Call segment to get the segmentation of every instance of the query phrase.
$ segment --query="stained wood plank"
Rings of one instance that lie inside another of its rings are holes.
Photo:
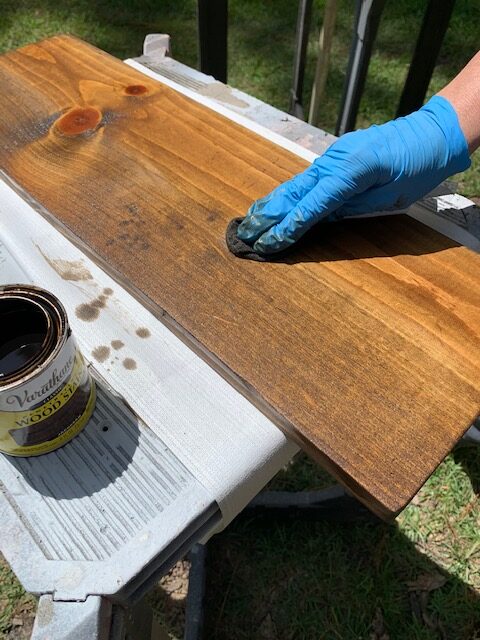
[[[86,44],[68,37],[58,37],[0,56],[0,168],[48,211],[50,216],[156,312],[276,422],[378,514],[386,518],[401,510],[480,411],[480,257],[404,215],[318,227],[297,252],[283,263],[253,263],[233,258],[224,245],[224,231],[228,220],[245,212],[251,202],[306,166],[299,158]]]

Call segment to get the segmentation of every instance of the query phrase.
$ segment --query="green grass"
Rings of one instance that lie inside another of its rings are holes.
[[[23,631],[28,632],[31,627],[31,623],[36,604],[34,598],[25,592],[9,568],[7,564],[0,555],[0,638],[16,637],[21,638]],[[16,623],[22,621],[22,625],[20,628]],[[30,636],[23,634],[25,638]]]
[[[454,453],[444,462],[394,525],[340,525],[300,521],[280,522],[242,517],[212,541],[209,561],[206,638],[236,640],[251,638],[315,640],[385,640],[480,640],[480,452],[467,450]],[[195,1],[191,0],[67,0],[0,0],[0,52],[60,32],[71,32],[122,58],[140,54],[145,33],[166,32],[172,35],[174,57],[192,66],[197,65]],[[285,110],[288,106],[297,3],[287,0],[230,0],[229,83]],[[357,125],[386,121],[394,116],[425,4],[416,0],[388,1],[374,51]],[[430,95],[451,79],[478,48],[479,2],[457,0],[455,11],[430,88]],[[353,18],[353,0],[340,0],[330,75],[320,123],[325,130],[334,130],[348,54]],[[0,564],[0,638],[27,638],[11,622],[33,606],[5,564]],[[322,487],[331,480],[304,457],[275,479],[276,488],[293,490]],[[181,637],[181,604],[173,605],[160,590],[152,597],[157,611],[162,616],[172,638]],[[315,42],[321,22],[323,2],[317,1],[314,8],[312,35],[308,50],[305,105],[308,101],[315,61]],[[472,197],[480,194],[479,160],[475,160],[473,168],[459,178],[463,193]],[[441,573],[446,582],[430,592],[412,591],[408,583],[425,574],[434,582]]]
[[[207,616],[205,638],[214,639],[245,640],[255,638],[270,640],[306,639],[319,640],[380,640],[383,635],[372,632],[375,618],[383,620],[384,640],[438,640],[480,640],[480,506],[477,495],[480,482],[480,451],[470,448],[457,451],[448,457],[394,524],[339,524],[296,519],[279,520],[243,515],[210,542],[207,587]],[[283,490],[320,489],[332,480],[307,458],[302,456],[271,482],[271,488]],[[171,638],[180,640],[182,632],[181,604],[169,601],[160,588],[152,597],[152,601]],[[422,592],[418,584],[420,578],[433,590]]]

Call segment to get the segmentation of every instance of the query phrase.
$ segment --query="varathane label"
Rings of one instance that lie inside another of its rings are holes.
[[[64,444],[82,430],[90,417],[95,403],[95,387],[89,371],[70,330],[63,307],[58,302],[58,308],[64,315],[63,332],[59,335],[55,351],[47,357],[44,364],[40,363],[31,375],[27,375],[14,383],[0,386],[0,451],[10,455],[23,456],[37,455],[51,451]],[[32,288],[34,294],[38,289]],[[54,297],[49,294],[50,300]]]

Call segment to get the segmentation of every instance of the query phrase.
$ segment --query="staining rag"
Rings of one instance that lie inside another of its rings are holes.
[[[238,237],[237,232],[239,226],[244,219],[243,217],[238,217],[231,220],[228,225],[226,231],[226,244],[231,253],[237,257],[261,262],[274,261],[283,258],[286,254],[290,253],[290,249],[285,250],[274,254],[264,254],[256,252],[253,247],[246,243]]]

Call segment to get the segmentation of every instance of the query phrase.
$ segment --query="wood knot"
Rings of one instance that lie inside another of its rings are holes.
[[[126,87],[125,88],[125,92],[127,95],[134,96],[142,95],[148,91],[147,87],[143,85],[130,85]]]
[[[91,107],[78,107],[71,110],[58,119],[55,124],[56,129],[63,135],[68,136],[77,136],[96,129],[100,123],[102,118],[102,114],[98,109]]]

